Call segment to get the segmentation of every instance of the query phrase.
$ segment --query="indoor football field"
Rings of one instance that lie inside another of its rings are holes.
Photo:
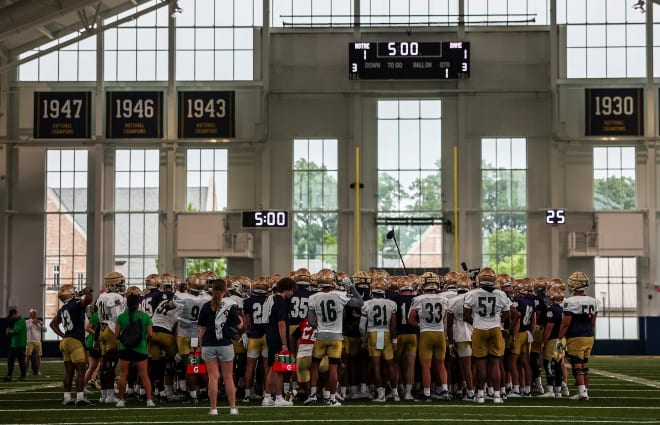
[[[488,401],[482,405],[456,400],[427,403],[389,401],[380,405],[367,401],[345,401],[341,407],[299,406],[282,408],[262,407],[258,401],[247,404],[239,402],[239,416],[229,416],[226,399],[219,402],[219,416],[208,416],[208,402],[200,403],[197,407],[181,402],[159,403],[156,408],[146,408],[144,401],[128,400],[125,408],[98,404],[98,391],[88,396],[93,406],[62,406],[62,383],[63,367],[60,361],[44,360],[42,376],[28,375],[26,382],[0,382],[0,424],[194,424],[217,423],[268,424],[331,424],[340,423],[373,424],[402,423],[411,424],[452,423],[496,423],[519,424],[535,423],[560,424],[660,424],[660,357],[643,357],[619,356],[615,357],[596,357],[590,360],[591,380],[588,401],[546,398],[510,398],[501,405],[495,405]],[[6,375],[6,360],[0,368],[2,376]]]

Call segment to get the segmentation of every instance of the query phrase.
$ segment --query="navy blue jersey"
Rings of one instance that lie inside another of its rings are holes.
[[[289,324],[295,325],[299,324],[307,317],[308,313],[308,301],[311,294],[309,290],[303,288],[299,288],[295,290],[295,291],[289,302],[290,308],[290,317]]]
[[[244,301],[243,308],[243,312],[245,316],[250,316],[251,320],[251,327],[246,334],[250,338],[261,338],[265,333],[269,318],[266,315],[264,303],[265,304],[268,298],[266,295],[254,294]]]
[[[360,319],[361,315],[361,309],[347,306],[344,308],[344,312],[342,332],[343,336],[350,337],[355,337],[360,338],[361,336],[359,328]]]
[[[159,305],[166,297],[162,291],[158,289],[152,289],[150,292],[142,296],[140,309],[148,314],[152,317]]]
[[[546,325],[552,323],[553,327],[549,336],[549,339],[557,339],[559,331],[563,317],[563,307],[559,304],[553,304],[548,306],[546,311],[544,320]]]
[[[270,304],[268,309],[269,313],[268,318],[268,323],[266,326],[266,333],[279,338],[279,322],[284,321],[290,324],[289,317],[290,307],[288,299],[279,294],[275,294],[269,298]]]
[[[546,295],[543,291],[535,296],[535,304],[537,305],[536,310],[538,312],[537,317],[537,326],[544,326],[548,321],[546,315],[549,307],[546,302]]]
[[[589,337],[594,336],[594,330],[592,325],[592,321],[598,310],[597,302],[593,297],[580,295],[576,295],[565,299],[563,307],[565,316],[571,316],[571,320],[566,334],[566,338],[579,337]]]
[[[237,303],[229,298],[224,298],[220,310],[216,312],[212,310],[210,301],[203,305],[199,314],[198,325],[205,327],[205,332],[202,338],[202,346],[226,346],[232,344],[232,340],[225,335],[222,328],[226,325],[232,325],[238,323],[240,320]]]
[[[532,319],[534,312],[534,299],[525,296],[521,296],[516,299],[513,303],[513,305],[519,312],[521,316],[520,319],[520,324],[519,331],[522,332],[527,331],[531,331]]]
[[[408,317],[414,297],[413,295],[399,295],[395,300],[397,304],[397,334],[415,334],[419,332],[419,327],[410,325],[408,322]]]
[[[57,314],[60,320],[60,322],[64,331],[65,338],[69,337],[77,339],[84,343],[85,335],[85,307],[82,306],[82,301],[77,298],[72,298],[59,309]]]

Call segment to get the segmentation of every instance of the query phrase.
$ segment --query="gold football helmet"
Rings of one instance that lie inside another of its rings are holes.
[[[495,281],[497,277],[496,273],[493,269],[489,267],[485,267],[478,272],[477,278],[477,282],[480,287],[485,288],[494,288]]]
[[[468,291],[472,289],[472,282],[469,277],[465,276],[460,276],[456,282],[456,286],[458,294],[459,293],[463,293]]]
[[[335,282],[335,277],[333,272],[329,269],[321,269],[317,274],[316,283],[319,288],[324,288],[334,286]]]
[[[534,292],[538,294],[546,291],[548,286],[548,279],[545,277],[538,277],[534,279],[533,286]]]
[[[309,270],[305,268],[300,268],[293,272],[292,280],[293,279],[296,283],[297,285],[302,286],[306,286],[310,285],[311,281],[311,274]]]
[[[353,284],[358,288],[370,288],[371,278],[369,274],[363,271],[358,271],[353,274],[353,275],[351,279]]]
[[[457,288],[457,281],[459,277],[457,272],[451,271],[446,274],[445,274],[444,278],[445,288],[448,289],[453,289]]]
[[[104,277],[104,286],[107,291],[112,292],[119,293],[123,293],[125,289],[125,278],[123,274],[118,272],[113,271],[107,273]]]
[[[75,289],[73,285],[71,284],[64,284],[59,287],[58,292],[58,297],[61,302],[65,302],[72,298],[74,298],[76,294],[75,293]]]
[[[197,294],[206,289],[206,280],[201,273],[194,273],[193,275],[189,276],[187,280],[188,284],[189,292]]]
[[[259,295],[263,295],[267,294],[270,288],[270,281],[268,277],[262,276],[258,276],[260,277],[255,278],[252,284],[252,293]]]
[[[135,286],[131,286],[127,288],[125,293],[125,297],[132,295],[140,296],[142,292],[139,287]]]
[[[158,289],[160,287],[161,277],[160,275],[156,274],[149,274],[145,279],[145,291],[143,292],[147,293],[154,289]]]
[[[371,292],[375,294],[379,294],[384,295],[386,290],[387,290],[387,285],[385,280],[381,277],[377,277],[372,280],[371,287]]]
[[[552,302],[557,303],[561,303],[564,299],[565,295],[563,290],[562,290],[558,287],[551,287],[547,292],[547,296]]]
[[[589,279],[585,273],[578,271],[571,274],[568,279],[568,286],[572,292],[585,289],[589,286]]]
[[[441,281],[439,276],[433,272],[425,272],[420,276],[419,280],[421,281],[422,289],[424,291],[439,290]]]
[[[399,279],[398,286],[399,291],[413,291],[415,284],[415,280],[410,276],[404,276]]]

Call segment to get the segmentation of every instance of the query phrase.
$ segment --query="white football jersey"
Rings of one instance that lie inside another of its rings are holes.
[[[441,294],[424,293],[414,298],[411,308],[417,311],[420,332],[436,331],[440,331],[444,332],[444,318],[449,302],[447,298]]]
[[[121,294],[110,292],[107,292],[100,294],[96,302],[98,309],[99,319],[101,323],[104,323],[114,329],[117,317],[124,311],[126,306],[125,299]]]
[[[491,292],[481,288],[477,288],[468,292],[465,297],[464,307],[472,310],[473,326],[476,329],[487,330],[495,328],[500,328],[501,322],[501,313],[510,310],[511,302],[503,291],[495,289]]]
[[[569,312],[575,315],[592,315],[598,312],[598,308],[597,301],[592,297],[584,295],[576,295],[568,298],[564,301],[563,306],[564,312]]]
[[[463,309],[465,297],[467,293],[457,295],[451,299],[447,310],[454,315],[453,332],[454,341],[461,342],[471,341],[472,325],[463,320]]]
[[[165,307],[170,301],[164,298],[158,305],[153,313],[152,318],[153,326],[163,328],[172,331],[174,327],[178,320],[178,317],[175,309],[168,309]]]
[[[197,323],[202,306],[211,299],[211,296],[204,292],[197,296],[189,293],[181,293],[179,292],[175,294],[174,301],[176,308],[176,313],[178,317],[178,336],[187,337],[199,337],[199,325]]]
[[[382,331],[389,332],[391,319],[392,314],[397,312],[397,305],[393,300],[384,298],[374,298],[364,302],[361,311],[363,316],[367,316],[367,332],[371,332]]]
[[[342,291],[333,290],[329,292],[318,292],[309,297],[309,309],[315,311],[317,322],[317,334],[328,333],[337,334],[342,335],[343,319],[343,312],[344,306],[350,301],[350,296]]]

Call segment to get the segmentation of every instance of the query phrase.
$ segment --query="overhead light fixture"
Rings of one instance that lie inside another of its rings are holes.
[[[645,0],[639,0],[634,4],[633,5],[633,9],[637,10],[641,13],[645,13]]]
[[[175,18],[179,15],[183,13],[183,8],[180,7],[177,1],[174,5],[174,9],[172,15],[171,13],[171,18]]]

